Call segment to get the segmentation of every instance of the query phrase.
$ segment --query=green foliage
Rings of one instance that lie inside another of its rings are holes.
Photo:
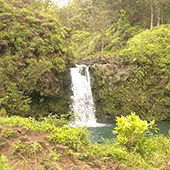
[[[0,89],[1,93],[0,98],[0,107],[5,109],[8,114],[18,114],[24,116],[29,112],[30,103],[32,99],[30,97],[32,93],[37,92],[43,96],[57,96],[65,89],[62,89],[64,83],[63,78],[66,72],[66,66],[72,62],[72,52],[69,46],[68,35],[69,37],[69,29],[60,24],[55,11],[56,7],[50,3],[50,8],[44,12],[41,9],[43,2],[39,1],[33,1],[23,2],[23,0],[17,0],[19,1],[12,0],[9,4],[6,0],[1,0],[0,29],[1,27],[0,40],[0,74],[1,78],[0,83]]]
[[[128,157],[128,152],[126,148],[119,145],[116,143],[113,142],[109,143],[97,144],[97,143],[90,145],[89,149],[89,153],[88,153],[90,158],[96,157],[101,158],[105,157],[109,157],[115,160],[119,161],[126,160]]]
[[[13,144],[14,152],[17,153],[18,153],[25,157],[29,158],[33,157],[35,153],[41,151],[42,147],[39,143],[35,142],[33,143],[25,143],[19,140],[20,141],[18,141]]]
[[[127,18],[127,16],[126,11],[122,10],[121,9],[118,15],[117,24],[116,22],[114,30],[111,26],[112,30],[110,33],[111,33],[112,39],[110,45],[109,45],[112,50],[117,50],[123,47],[128,39],[129,39],[131,35],[130,36],[130,32],[129,30],[130,24]]]
[[[155,142],[156,148],[159,148],[160,150],[160,152],[156,151],[159,152],[156,154],[160,154],[162,156],[167,155],[169,158],[170,154],[170,150],[169,146],[170,142],[170,136],[168,135],[167,137],[163,135],[158,135],[152,138],[154,139],[151,139]]]
[[[142,137],[142,139],[138,142],[137,151],[145,160],[150,160],[152,156],[152,155],[156,150],[156,146],[154,142],[155,141],[151,139],[153,138]]]
[[[113,142],[107,142],[102,144],[98,144],[96,143],[89,146],[87,151],[82,153],[71,153],[74,157],[81,160],[85,160],[89,162],[90,160],[94,158],[96,159],[105,161],[105,159],[111,159],[115,161],[113,162],[119,162],[120,164],[120,168],[125,169],[123,168],[132,169],[139,169],[144,170],[149,169],[147,170],[154,169],[163,169],[161,170],[168,168],[168,165],[166,165],[165,158],[169,158],[169,154],[167,154],[169,151],[169,139],[165,137],[161,136],[148,136],[147,138],[143,137],[133,149],[129,151],[125,146],[120,145],[117,141]],[[165,143],[165,144],[163,148],[163,143]]]
[[[138,116],[132,114],[126,117],[121,117],[117,118],[118,122],[117,121],[118,133],[117,140],[107,140],[101,144],[95,143],[89,145],[88,132],[86,128],[72,128],[65,126],[61,128],[54,126],[57,122],[51,118],[46,118],[41,122],[36,121],[32,119],[13,117],[8,118],[6,117],[1,117],[0,122],[1,126],[14,126],[24,128],[38,132],[47,131],[51,133],[51,135],[47,137],[53,144],[59,144],[67,146],[71,148],[65,152],[72,158],[86,161],[90,161],[96,159],[100,161],[106,161],[106,163],[111,160],[119,164],[120,168],[139,169],[143,170],[158,169],[166,169],[169,167],[166,163],[170,155],[170,142],[169,138],[162,135],[147,135],[146,137],[145,133],[150,129],[154,122],[148,123],[145,121],[140,120]],[[30,160],[30,158],[35,158],[35,154],[41,153],[43,149],[41,144],[36,142],[25,142],[22,139],[14,142],[13,147],[14,153],[20,157],[25,159]],[[52,147],[45,155],[47,156],[48,162],[53,163],[60,160],[63,152],[58,152],[57,147]],[[0,168],[6,170],[11,170],[15,168],[9,168],[7,158],[1,155],[0,162]],[[125,142],[119,141],[119,135],[127,138],[130,142]],[[2,128],[1,132],[4,130]],[[129,150],[129,145],[131,147]]]
[[[76,30],[78,31],[74,31],[72,36],[71,39],[72,37],[72,42],[73,50],[75,53],[75,55],[77,59],[86,58],[91,55],[92,55],[98,51],[99,49],[99,42],[101,37],[99,33],[91,33],[86,31],[82,31]]]
[[[73,149],[76,150],[82,149],[83,148],[89,145],[89,132],[86,127],[78,128],[72,128],[68,127],[68,120],[67,122],[64,118],[58,119],[55,117],[50,117],[50,116],[45,118],[40,121],[36,121],[35,119],[27,118],[23,118],[15,116],[13,117],[1,117],[0,121],[0,125],[13,126],[15,126],[28,129],[29,130],[36,132],[49,132],[52,134],[48,137],[48,140],[55,144],[60,144],[68,146]]]
[[[23,95],[22,91],[18,91],[17,87],[15,83],[10,83],[12,84],[9,84],[6,91],[6,95],[2,98],[1,99],[0,106],[6,110],[9,114],[20,114],[24,115],[25,112],[29,111],[30,107],[29,105],[30,103],[30,99],[26,96]]]
[[[30,105],[30,110],[28,114],[26,115],[33,115],[33,117],[37,119],[42,119],[40,118],[45,117],[49,115],[53,115],[57,117],[59,117],[63,115],[67,119],[71,114],[68,112],[70,103],[70,95],[68,92],[66,93],[65,94],[64,91],[58,96],[42,96],[41,94],[37,93],[36,92],[31,95],[32,101]],[[65,82],[65,80],[69,77],[65,76],[67,77],[63,77]],[[59,89],[55,89],[56,91]],[[69,82],[70,81],[66,82],[69,83]],[[68,85],[69,84],[65,85],[68,86]],[[71,89],[66,89],[69,90]]]
[[[166,169],[165,159],[168,157],[169,157],[170,152],[169,145],[169,136],[165,137],[164,135],[155,135],[157,136],[150,135],[150,136],[146,138],[147,137],[141,138],[143,139],[139,142],[137,147],[136,148],[135,152],[139,153],[143,159],[147,162],[148,165],[155,167],[159,169]]]
[[[62,114],[61,116],[49,115],[46,117],[40,119],[41,122],[42,120],[42,122],[54,125],[57,127],[62,127],[66,125],[69,125],[70,121],[73,121],[71,120],[69,121],[66,119],[68,115],[66,114]]]
[[[8,130],[2,130],[3,135],[2,136],[2,137],[7,138],[9,138],[17,134],[17,132],[16,131],[11,129],[6,129]]]
[[[3,170],[13,170],[13,168],[10,168],[8,164],[8,159],[3,155],[1,155],[0,160],[0,169]]]
[[[2,116],[6,116],[6,114],[7,114],[5,109],[0,109],[0,115]]]
[[[85,160],[89,159],[96,158],[100,160],[105,160],[105,158],[113,159],[115,161],[121,162],[120,165],[121,168],[139,169],[143,170],[148,169],[165,169],[169,167],[166,164],[166,159],[169,158],[169,138],[162,135],[155,135],[155,136],[147,132],[154,127],[154,121],[148,123],[142,120],[137,116],[133,113],[127,117],[121,116],[123,117],[117,117],[117,125],[115,129],[114,129],[117,134],[117,138],[113,141],[113,140],[108,141],[108,140],[101,144],[96,143],[89,146],[87,152],[82,153],[73,155],[78,159]]]
[[[61,154],[59,152],[58,154],[56,150],[50,150],[49,157],[50,160],[55,162],[60,160]]]
[[[154,121],[147,123],[147,121],[144,121],[139,118],[140,117],[134,114],[136,113],[131,113],[131,115],[124,117],[125,116],[117,117],[116,120],[116,126],[114,130],[117,135],[117,142],[121,145],[125,146],[128,150],[132,150],[133,148],[134,147],[139,143],[146,133],[146,132],[150,130],[154,124]]]
[[[161,26],[160,28],[156,28],[151,31],[147,30],[136,36],[130,40],[129,40],[127,48],[123,52],[124,58],[123,56],[124,61],[129,63],[133,69],[134,75],[128,84],[134,91],[138,91],[139,96],[138,101],[139,101],[137,105],[146,110],[146,112],[159,116],[163,119],[168,116],[169,97],[168,93],[169,73],[169,45],[170,29],[168,25],[166,26]]]
[[[145,161],[146,160],[142,158],[140,154],[134,152],[130,152],[132,153],[129,153],[128,158],[127,160],[123,161],[123,165],[126,167],[128,167],[132,169],[136,169],[145,170],[155,169],[155,166],[150,164],[149,162]],[[161,166],[160,167],[161,169]]]
[[[87,129],[85,128],[72,128],[65,126],[61,128],[58,128],[54,130],[52,135],[48,137],[48,140],[56,144],[60,144],[68,146],[73,149],[76,150],[82,149],[84,147],[89,145],[89,133]]]
[[[166,69],[167,65],[169,61],[169,52],[168,54],[169,48],[169,44],[170,29],[169,25],[164,25],[159,28],[156,28],[152,30],[148,30],[144,31],[140,34],[135,36],[133,39],[129,40],[127,48],[124,52],[125,55],[133,57],[131,59],[131,63],[135,64],[139,63],[140,65],[138,66],[142,66],[143,64],[152,65],[161,69]],[[148,68],[147,67],[147,66],[143,68],[144,69]]]
[[[18,116],[15,116],[11,117],[1,117],[0,121],[0,125],[13,126],[15,126],[28,129],[29,130],[36,132],[43,132],[48,131],[46,132],[56,131],[54,130],[58,128],[56,127],[61,127],[70,123],[63,118],[61,118],[61,119],[54,116],[50,117],[42,118],[42,120],[40,121],[38,121],[32,118],[23,118]]]
[[[170,103],[169,88],[169,61],[169,57],[170,29],[169,25],[162,25],[162,26],[149,30],[144,31],[139,34],[128,40],[127,45],[123,50],[119,51],[120,58],[114,59],[114,63],[110,62],[106,67],[100,67],[94,66],[97,67],[91,71],[95,72],[93,73],[94,79],[93,91],[97,102],[97,111],[102,112],[101,116],[105,116],[112,120],[115,116],[123,114],[128,115],[132,111],[136,112],[142,119],[153,120],[151,119],[160,120],[164,120],[169,118],[169,107]],[[118,79],[116,81],[115,77],[116,75]]]

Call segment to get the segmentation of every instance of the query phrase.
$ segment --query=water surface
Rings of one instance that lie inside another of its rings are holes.
[[[104,126],[100,127],[90,127],[88,128],[91,134],[90,135],[90,139],[92,143],[95,142],[102,143],[103,141],[103,140],[115,138],[115,135],[113,133],[113,129],[114,129],[116,125],[115,123],[113,124],[108,124]],[[159,121],[161,122],[156,122],[156,124],[159,129],[158,134],[163,134],[167,136],[168,134],[169,129],[170,131],[170,121]]]

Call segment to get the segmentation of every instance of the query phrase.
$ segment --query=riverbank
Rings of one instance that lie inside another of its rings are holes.
[[[69,128],[66,126],[66,122],[49,118],[41,121],[35,121],[34,119],[30,119],[17,117],[0,117],[0,166],[6,170],[22,170],[20,169],[29,170],[44,170],[48,169],[57,170],[67,170],[65,169],[74,170],[136,170],[138,169],[143,170],[147,169],[160,170],[168,170],[170,167],[170,147],[169,149],[170,139],[162,135],[156,136],[151,136],[143,141],[140,142],[140,147],[136,145],[137,146],[129,150],[124,146],[110,140],[107,140],[101,144],[93,143],[95,144],[90,144],[89,137],[89,133],[86,128]]]
[[[84,145],[88,145],[88,140],[83,139],[83,133],[87,134],[89,133],[81,128],[76,129],[72,128],[63,128],[61,134],[64,137],[58,137],[59,141],[54,143],[54,140],[49,140],[54,134],[59,135],[56,131],[57,131],[57,126],[67,123],[60,120],[56,122],[59,124],[56,124],[55,120],[47,119],[40,122],[30,119],[15,117],[8,118],[6,117],[0,117],[0,169],[7,170],[44,170],[50,169],[51,170],[67,170],[65,169],[74,170],[105,170],[103,169],[110,170],[117,169],[120,165],[116,160],[116,162],[110,158],[105,158],[99,159],[94,157],[89,159],[84,156],[84,152],[87,152],[88,146],[82,147]],[[74,144],[67,143],[68,140],[66,136],[63,135],[67,133],[68,129],[70,134],[69,142],[74,142]],[[78,130],[81,131],[81,136],[76,133]],[[74,141],[74,136],[78,142],[76,145],[76,141]]]
[[[96,158],[90,160],[90,161],[86,160],[82,160],[78,157],[80,153],[75,153],[70,150],[68,146],[58,145],[53,144],[48,142],[47,137],[49,133],[42,132],[36,133],[22,128],[6,126],[0,126],[4,129],[0,133],[0,169],[7,170],[23,170],[21,169],[28,170],[48,170],[46,169],[55,170],[67,170],[65,169],[74,170],[93,170],[91,169],[100,170],[113,170],[119,167],[119,163],[115,162],[109,158],[100,160]],[[6,169],[3,168],[6,167]]]

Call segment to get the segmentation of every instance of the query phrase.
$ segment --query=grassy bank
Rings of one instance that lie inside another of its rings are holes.
[[[117,127],[114,129],[117,134],[117,138],[114,140],[109,140],[101,144],[96,143],[90,144],[89,139],[89,132],[85,127],[81,128],[70,128],[67,126],[68,122],[63,119],[54,119],[54,117],[49,117],[38,121],[29,118],[13,117],[0,117],[0,169],[7,170],[11,170],[20,169],[18,170],[35,169],[39,170],[52,169],[62,170],[69,169],[91,170],[93,169],[98,170],[105,169],[109,170],[118,169],[146,169],[151,170],[158,169],[160,170],[169,169],[170,157],[170,141],[169,136],[166,137],[162,135],[158,136],[149,135],[149,131],[153,126],[154,122],[148,123],[139,119],[136,115],[131,115],[126,117],[117,118]],[[146,138],[146,132],[148,136]]]

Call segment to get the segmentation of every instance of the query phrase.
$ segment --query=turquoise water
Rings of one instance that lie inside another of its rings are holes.
[[[90,132],[90,139],[92,143],[95,142],[102,143],[103,139],[111,139],[115,137],[112,132],[115,126],[115,124],[110,124],[100,127],[90,127],[88,128]]]
[[[159,134],[163,134],[167,136],[168,134],[169,129],[170,131],[170,121],[161,121],[156,123],[158,128],[159,128],[159,133],[158,131]]]
[[[102,143],[103,141],[103,139],[110,139],[115,138],[115,136],[112,132],[116,125],[114,124],[110,124],[100,127],[90,127],[88,128],[91,134],[90,135],[90,139],[92,143],[95,142]],[[168,135],[168,131],[170,130],[170,121],[161,121],[156,123],[157,126],[160,130],[157,132],[160,134]]]

